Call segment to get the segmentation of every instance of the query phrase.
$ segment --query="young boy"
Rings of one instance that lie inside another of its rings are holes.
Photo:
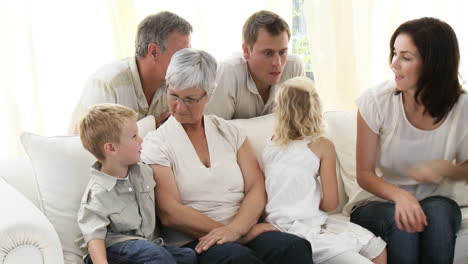
[[[85,259],[85,263],[196,263],[196,255],[194,251],[188,248],[178,248],[167,245],[155,234],[156,221],[154,199],[154,181],[151,168],[145,164],[139,163],[142,139],[139,137],[136,122],[138,113],[127,107],[114,104],[100,104],[91,108],[80,124],[80,136],[83,146],[99,160],[92,167],[90,180],[83,196],[78,214],[78,223],[83,236],[76,242],[82,247],[88,247],[89,254]]]

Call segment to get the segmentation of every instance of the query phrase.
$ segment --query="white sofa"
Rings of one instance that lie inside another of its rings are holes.
[[[0,264],[21,263],[82,263],[81,256],[84,252],[77,248],[74,243],[78,230],[75,218],[81,196],[89,178],[89,167],[94,158],[82,148],[78,137],[43,137],[26,133],[22,135],[23,144],[29,157],[21,160],[0,160],[0,209],[2,213],[0,220]],[[347,208],[348,195],[352,196],[358,188],[355,179],[355,156],[356,114],[352,112],[326,112],[325,117],[327,124],[327,135],[335,144],[338,156],[337,168],[340,196],[340,206],[331,216],[346,219],[349,212],[349,205]],[[248,120],[234,120],[233,122],[243,127],[251,141],[257,155],[260,154],[265,142],[271,135],[274,123],[271,115]],[[468,263],[468,207],[462,207],[463,223],[458,235],[454,263]],[[153,129],[154,119],[148,118],[138,122],[141,136]]]

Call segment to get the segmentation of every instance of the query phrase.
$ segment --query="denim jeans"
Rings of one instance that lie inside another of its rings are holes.
[[[408,264],[423,263],[453,263],[456,235],[460,227],[461,221],[461,212],[459,206],[452,200],[448,198],[439,196],[433,196],[420,201],[420,204],[427,218],[428,225],[423,232],[408,233],[397,228],[394,217],[395,211],[395,207],[393,203],[385,202],[371,202],[357,208],[351,213],[351,221],[369,230],[386,241],[387,245],[388,263]]]
[[[206,251],[198,256],[198,262],[202,264],[221,263],[240,264],[249,263],[261,263],[278,264],[285,263],[292,264],[313,263],[312,258],[312,252],[310,244],[308,241],[291,234],[277,231],[271,231],[263,233],[246,245],[242,245],[237,243],[227,243],[219,245],[215,244]],[[186,245],[186,247],[194,249],[198,242],[197,240]]]
[[[146,240],[129,240],[115,244],[107,248],[107,258],[109,263],[122,264],[124,263],[133,264],[197,264],[197,259],[196,254],[192,249],[186,248],[179,248],[168,245],[160,246]],[[89,254],[85,259],[85,264],[91,264],[92,262]]]

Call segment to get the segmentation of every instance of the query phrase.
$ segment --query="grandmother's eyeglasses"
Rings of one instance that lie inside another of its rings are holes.
[[[185,105],[190,106],[198,104],[207,94],[206,92],[198,99],[196,99],[189,97],[182,98],[175,94],[168,92],[167,94],[170,101],[177,103],[180,101],[182,101]]]

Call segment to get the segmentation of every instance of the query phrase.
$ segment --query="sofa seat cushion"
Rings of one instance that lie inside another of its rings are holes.
[[[462,220],[460,229],[459,234],[464,234],[468,235],[468,207],[463,207],[461,208],[462,216]]]

